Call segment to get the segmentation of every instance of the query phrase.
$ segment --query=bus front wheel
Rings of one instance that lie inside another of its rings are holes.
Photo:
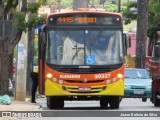
[[[110,97],[109,100],[110,108],[113,109],[118,109],[119,107],[120,101],[120,97],[116,96],[112,96],[114,97]]]
[[[108,104],[108,98],[106,97],[102,97],[100,100],[100,107],[103,108],[107,108]]]
[[[47,96],[47,106],[49,109],[53,109],[62,108],[64,107],[64,101],[62,97],[49,96],[48,98]]]

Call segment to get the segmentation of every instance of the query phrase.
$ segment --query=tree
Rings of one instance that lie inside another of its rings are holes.
[[[138,12],[137,27],[137,34],[136,39],[137,37],[136,48],[136,67],[139,68],[145,68],[145,60],[146,42],[145,42],[147,38],[148,18],[148,6],[149,0],[139,0],[138,3]]]
[[[157,31],[160,31],[160,21],[159,23],[160,19],[160,13],[159,15],[160,10],[160,6],[159,8],[160,4],[159,0],[154,0],[150,2],[149,7],[149,14],[148,23],[149,21],[148,28],[148,33],[147,34],[150,39],[154,41],[155,39],[156,41],[158,36],[157,35]]]
[[[126,9],[123,13],[123,15],[124,23],[127,24],[131,23],[132,20],[137,20],[137,13],[135,13],[130,9],[135,9],[136,11],[137,7],[137,2],[128,2],[126,6],[128,7]]]
[[[158,39],[157,38],[157,33],[156,35],[157,31],[159,31],[160,29],[160,22],[159,24],[160,16],[159,12],[160,10],[160,4],[159,0],[150,0],[148,10],[148,27],[147,36],[152,40]],[[137,10],[137,3],[135,2],[128,2],[127,5],[127,9],[123,12],[123,16],[125,23],[125,24],[129,24],[132,20],[137,20],[137,14],[135,14],[131,11],[129,11],[130,8],[135,7]]]
[[[53,3],[56,4],[56,5],[58,9],[58,5],[60,1],[60,3],[61,9],[72,9],[73,1],[74,0],[47,0],[46,4],[49,5]]]
[[[0,93],[1,95],[6,93],[8,92],[8,88],[9,74],[12,71],[9,71],[10,65],[11,65],[10,56],[12,56],[13,52],[13,50],[15,46],[19,41],[21,37],[22,33],[23,32],[17,29],[14,30],[14,35],[10,38],[5,38],[1,39],[0,50],[0,66],[1,64],[0,69],[0,74],[1,72],[0,81]],[[18,4],[18,0],[14,1],[9,0],[8,2],[7,0],[5,7],[3,2],[0,3],[0,8],[2,11],[0,15],[1,20],[6,20],[7,18],[7,16],[10,10],[16,8],[16,7]],[[27,11],[27,2],[26,0],[22,0],[22,4],[21,11],[25,14]]]
[[[138,15],[137,32],[137,46],[136,53],[137,59],[136,58],[137,65],[135,66],[142,68],[144,68],[145,60],[145,41],[147,37],[148,36],[152,41],[150,42],[155,42],[156,38],[157,40],[157,36],[156,34],[159,29],[160,31],[160,22],[159,7],[160,5],[159,0],[153,0],[147,1],[149,0],[143,1],[139,0],[138,5]],[[126,19],[124,19],[126,24],[130,23],[131,20],[135,20],[137,19],[137,15],[132,15],[134,14],[130,12],[130,14],[126,14],[127,12],[127,11],[123,13],[124,18],[128,18]],[[128,7],[128,11],[133,6],[127,6]],[[134,7],[137,8],[137,3],[135,3]],[[149,43],[150,45],[152,44],[150,43]]]
[[[13,16],[14,17],[9,17],[13,20],[14,24],[13,28],[14,27],[12,35],[10,38],[6,37],[5,39],[1,39],[0,42],[0,63],[0,94],[2,95],[7,93],[8,91],[8,87],[9,73],[12,73],[12,59],[11,59],[13,55],[13,50],[18,43],[20,41],[21,37],[23,31],[26,31],[26,29],[31,27],[32,26],[36,24],[36,21],[40,22],[36,18],[38,17],[33,17],[33,19],[29,19],[27,22],[25,19],[25,15],[26,17],[27,12],[33,12],[35,9],[36,11],[38,6],[40,6],[36,4],[32,6],[28,4],[27,5],[27,0],[22,0],[21,8],[18,12],[17,9],[16,9],[18,5],[18,0],[6,0],[4,4],[4,2],[0,2],[0,9],[1,13],[0,16],[0,20],[7,20],[7,15]]]

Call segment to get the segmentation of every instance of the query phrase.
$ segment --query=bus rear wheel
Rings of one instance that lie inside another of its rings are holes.
[[[119,107],[120,101],[120,97],[116,96],[112,96],[114,97],[110,97],[109,100],[110,108],[113,109],[118,109]]]
[[[47,106],[49,109],[53,109],[62,108],[64,107],[64,99],[61,97],[56,97],[51,96],[47,97]]]

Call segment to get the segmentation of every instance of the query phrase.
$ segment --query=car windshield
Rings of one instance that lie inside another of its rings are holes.
[[[123,62],[123,58],[122,37],[122,31],[118,30],[112,30],[114,31],[102,29],[100,30],[50,30],[48,36],[47,47],[46,58],[46,62],[48,63],[60,65],[109,65],[118,64]]]
[[[137,79],[135,78],[145,79],[149,79],[150,77],[148,72],[146,71],[148,70],[142,69],[125,69],[125,78],[131,78],[135,79],[133,78]]]

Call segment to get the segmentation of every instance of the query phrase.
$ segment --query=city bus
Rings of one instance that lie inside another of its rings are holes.
[[[87,9],[80,9],[71,12],[59,13],[55,13],[47,15],[46,23],[43,28],[39,33],[39,90],[40,94],[44,94],[47,98],[47,107],[51,109],[64,108],[64,101],[69,100],[95,100],[100,101],[100,107],[107,108],[108,104],[112,109],[118,109],[120,104],[120,99],[124,94],[124,65],[125,45],[123,35],[123,25],[122,18],[121,14],[117,13],[106,12],[98,11],[91,11]]]

